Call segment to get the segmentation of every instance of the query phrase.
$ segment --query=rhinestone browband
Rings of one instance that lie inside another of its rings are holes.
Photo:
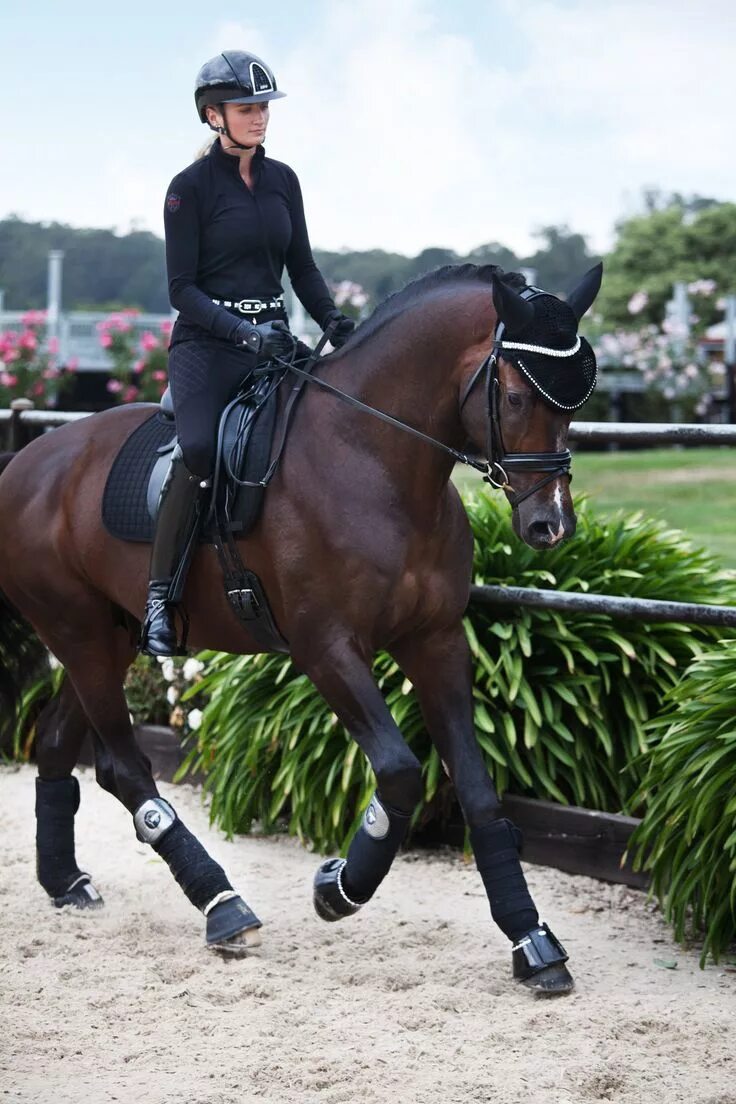
[[[577,353],[581,347],[581,341],[579,336],[574,345],[568,349],[562,350],[517,342],[501,340],[497,343],[501,348],[522,351],[531,352],[553,357],[568,357]]]

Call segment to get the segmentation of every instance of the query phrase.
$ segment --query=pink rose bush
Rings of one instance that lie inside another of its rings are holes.
[[[695,314],[691,314],[688,327],[673,318],[665,318],[660,326],[646,325],[633,319],[649,304],[649,294],[642,288],[631,296],[628,306],[633,328],[607,331],[604,319],[592,315],[587,326],[601,372],[639,371],[648,392],[673,405],[679,416],[686,421],[693,417],[705,417],[713,401],[713,393],[725,389],[726,368],[722,360],[708,359],[698,345],[698,324],[702,320]],[[696,307],[715,294],[717,284],[711,279],[695,279],[687,287],[687,292]],[[725,301],[717,300],[718,309],[724,309]]]
[[[97,325],[98,339],[112,361],[111,379],[107,382],[107,390],[113,400],[119,403],[144,402],[158,402],[167,386],[168,344],[172,324],[166,321],[159,326],[158,332],[146,331],[138,335],[133,324],[138,312],[132,309],[113,313]]]
[[[22,319],[23,330],[0,331],[0,408],[7,408],[13,399],[28,398],[38,407],[54,408],[60,394],[72,384],[74,364],[70,363],[63,367],[58,366],[58,343],[55,339],[45,342],[46,312],[33,310],[26,313]]]
[[[684,417],[705,417],[712,402],[713,392],[724,388],[726,371],[723,362],[704,357],[698,347],[697,337],[681,322],[666,318],[661,325],[640,325],[638,329],[618,329],[612,332],[601,332],[597,338],[592,339],[599,365],[603,371],[638,370],[649,392],[660,394],[667,402],[676,403]],[[689,295],[712,296],[716,286],[713,280],[697,280],[688,285]],[[646,291],[637,291],[631,298],[628,305],[630,314],[636,315],[647,305],[648,297]],[[691,326],[697,326],[699,318],[693,314],[690,319]]]
[[[356,319],[362,317],[363,312],[369,304],[369,296],[362,286],[352,281],[344,280],[330,284],[336,306],[347,315]]]

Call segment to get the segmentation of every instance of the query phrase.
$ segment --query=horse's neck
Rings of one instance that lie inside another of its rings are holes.
[[[460,324],[452,324],[447,313],[427,309],[404,312],[358,346],[337,358],[323,377],[350,395],[451,447],[459,447],[464,439],[459,416],[457,366],[467,340]],[[367,452],[379,458],[388,476],[413,495],[425,484],[428,494],[447,483],[454,461],[443,451],[396,427],[391,427],[367,412],[354,409],[344,403],[331,404],[331,416],[339,425],[341,437],[349,436],[358,452]]]
[[[387,321],[382,328],[334,362],[334,369],[325,376],[357,397],[429,433],[440,432],[443,416],[457,414],[456,382],[453,378],[455,364],[465,343],[460,325],[453,325],[437,311],[420,305]]]

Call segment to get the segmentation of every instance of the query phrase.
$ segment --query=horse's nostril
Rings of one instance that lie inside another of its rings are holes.
[[[553,534],[553,530],[548,520],[535,520],[530,524],[529,529],[530,535],[539,538],[544,538],[549,537]]]

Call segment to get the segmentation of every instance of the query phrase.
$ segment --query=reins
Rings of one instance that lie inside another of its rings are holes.
[[[554,480],[564,475],[570,478],[571,454],[568,449],[558,452],[526,453],[507,453],[503,442],[498,409],[499,384],[497,370],[498,358],[504,326],[501,321],[495,332],[492,350],[475,371],[465,389],[460,405],[461,410],[479,378],[485,371],[488,411],[487,460],[480,460],[461,452],[406,423],[360,400],[312,373],[331,334],[333,326],[328,327],[302,368],[294,363],[296,347],[289,361],[279,358],[254,370],[255,377],[277,372],[290,372],[299,378],[299,384],[294,388],[286,408],[280,440],[275,456],[262,480],[255,484],[237,480],[242,485],[266,487],[277,469],[283,453],[294,408],[306,382],[312,382],[353,407],[401,430],[450,455],[454,460],[482,473],[485,481],[495,488],[506,492],[513,508]],[[510,483],[507,471],[542,472],[547,476],[525,491],[516,493]],[[540,292],[530,288],[528,298]]]

